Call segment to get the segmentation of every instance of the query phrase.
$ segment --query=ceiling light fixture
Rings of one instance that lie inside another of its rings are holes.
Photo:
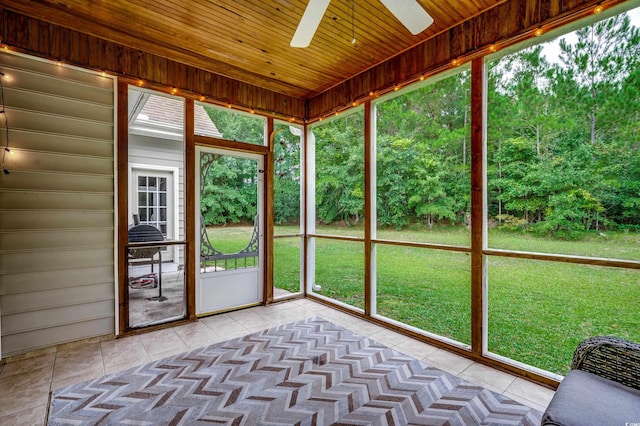
[[[602,12],[604,8],[603,7],[602,5],[597,5],[594,9],[594,14],[598,14]]]

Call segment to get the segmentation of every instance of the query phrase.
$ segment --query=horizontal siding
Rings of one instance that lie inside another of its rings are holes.
[[[99,88],[88,82],[84,84],[76,79],[61,78],[47,74],[37,70],[30,70],[9,65],[8,67],[5,61],[5,66],[3,66],[3,72],[11,77],[11,90],[17,89],[24,90],[34,93],[40,93],[61,98],[65,98],[89,103],[100,104],[111,107],[113,103],[113,91],[111,87]],[[90,78],[95,84],[95,76]],[[110,82],[110,79],[102,79],[106,82]],[[74,77],[78,77],[80,73],[76,73]]]
[[[94,175],[88,174],[52,172],[37,170],[11,170],[11,179],[4,179],[2,182],[2,188],[24,190],[49,190],[72,191],[85,191],[108,192],[113,191],[114,185],[114,179],[113,175]]]
[[[32,230],[39,229],[48,230],[52,229],[103,228],[106,226],[113,226],[113,213],[108,211],[77,211],[67,210],[63,211],[53,210],[0,210],[0,229],[5,230],[5,229],[12,230],[18,229],[23,230]]]
[[[112,247],[103,248],[90,246],[74,249],[57,249],[53,251],[49,249],[38,250],[6,251],[2,254],[0,261],[0,274],[7,274],[31,271],[49,271],[57,269],[68,269],[107,265],[112,264],[113,251]]]
[[[83,303],[75,305],[61,305],[47,309],[35,310],[31,309],[27,312],[3,316],[2,329],[3,327],[3,336],[18,333],[74,323],[94,319],[107,317],[113,315],[113,301],[106,300],[88,303]]]
[[[37,60],[0,53],[0,69],[11,77],[4,86],[11,147],[14,154],[6,158],[10,173],[0,179],[0,314],[3,356],[73,340],[115,333],[114,228],[114,129],[113,80],[97,75]]]
[[[100,78],[94,74],[77,69],[59,66],[54,66],[49,62],[33,60],[20,56],[8,54],[3,54],[1,61],[3,68],[8,68],[21,70],[34,73],[38,73],[42,76],[46,76],[52,79],[50,83],[46,87],[49,92],[54,92],[56,84],[61,84],[68,82],[87,90],[98,90],[113,91],[113,84],[111,78]]]
[[[11,166],[16,169],[23,170],[39,170],[70,173],[94,174],[103,175],[113,175],[113,159],[97,157],[91,157],[83,155],[74,155],[44,152],[40,151],[22,151],[11,157]]]
[[[99,139],[113,139],[113,126],[106,123],[95,120],[80,119],[61,114],[43,113],[35,111],[12,109],[7,111],[7,116],[11,124],[11,128],[62,134],[80,137]]]
[[[16,190],[12,191],[5,191],[0,202],[0,209],[31,209],[36,210],[40,208],[44,205],[51,209],[63,209],[76,210],[85,208],[91,205],[94,209],[101,210],[108,210],[114,206],[113,194],[109,193],[72,192],[52,191],[23,191]]]
[[[78,322],[44,328],[7,335],[2,337],[3,341],[3,351],[7,348],[12,348],[4,352],[4,356],[22,353],[30,350],[88,338],[98,336],[113,334],[113,330],[114,316],[107,316],[100,318],[93,318]]]
[[[5,89],[5,96],[12,98],[12,107],[17,109],[35,111],[43,113],[59,115],[62,110],[65,115],[73,118],[110,123],[113,117],[113,109],[112,105],[98,104],[81,100],[61,97],[44,93],[20,89],[14,89],[9,87]]]
[[[92,267],[86,267],[63,270],[35,271],[31,270],[26,272],[5,275],[0,283],[0,296],[5,295],[43,291],[103,283],[113,283],[114,279],[114,270],[112,266],[107,265]]]
[[[5,316],[30,312],[37,309],[42,310],[57,307],[57,300],[65,300],[68,306],[77,305],[104,301],[106,295],[110,295],[106,299],[113,299],[113,283],[107,282],[90,285],[83,285],[79,287],[71,287],[24,293],[5,295],[0,302],[0,308]]]
[[[88,229],[62,229],[44,230],[40,229],[34,230],[6,231],[0,232],[0,247],[10,247],[14,250],[29,250],[82,247],[111,247],[113,243],[114,228],[108,228],[100,229],[94,228]]]
[[[12,148],[20,150],[24,149],[54,153],[92,156],[108,158],[113,158],[113,140],[94,139],[51,133],[11,128],[9,132]]]

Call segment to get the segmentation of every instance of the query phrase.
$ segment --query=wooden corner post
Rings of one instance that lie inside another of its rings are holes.
[[[479,58],[472,61],[471,84],[471,311],[471,344],[473,353],[482,354],[486,349],[486,326],[487,322],[486,307],[486,276],[485,259],[483,251],[486,244],[486,122],[486,70],[484,58]]]

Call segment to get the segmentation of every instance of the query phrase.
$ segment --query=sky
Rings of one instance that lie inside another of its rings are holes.
[[[559,63],[559,52],[560,54],[559,40],[563,38],[569,42],[570,44],[575,43],[577,39],[574,33],[569,33],[559,37],[553,41],[547,42],[544,48],[543,53],[551,63]],[[626,12],[631,20],[631,24],[635,26],[640,28],[640,7],[639,7]]]

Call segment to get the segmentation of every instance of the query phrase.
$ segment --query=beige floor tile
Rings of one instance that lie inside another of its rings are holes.
[[[546,408],[555,394],[553,390],[531,382],[521,378],[516,378],[512,384],[505,390],[511,394],[516,395],[538,405]]]
[[[226,314],[218,314],[216,315],[212,315],[200,318],[199,321],[207,325],[211,324],[220,325],[234,325],[239,323],[233,319]]]
[[[10,415],[18,413],[27,409],[32,409],[44,405],[48,403],[51,380],[51,375],[47,378],[29,373],[15,374],[10,379],[0,383],[0,418]]]
[[[234,339],[251,333],[251,331],[243,327],[242,329],[226,328],[226,329],[215,331],[218,338],[217,341],[224,341]]]
[[[103,376],[106,374],[102,362],[82,369],[79,369],[72,373],[54,379],[51,385],[51,390],[55,390],[78,383],[98,378]]]
[[[496,370],[485,365],[477,363],[474,363],[462,372],[459,377],[479,385],[490,388],[490,389],[500,393],[504,392],[514,381],[516,377],[510,374]]]
[[[239,335],[248,334],[248,329],[235,320],[227,320],[221,321],[216,319],[212,317],[208,317],[201,320],[201,322],[217,335],[220,337],[225,338],[231,335],[234,337],[238,337],[238,333],[243,333]]]
[[[101,342],[102,356],[105,372],[107,374],[149,362],[150,359],[138,335],[125,338]]]
[[[209,328],[199,321],[187,324],[173,328],[173,329],[179,337],[189,349],[194,349],[209,345],[213,342],[218,341],[217,335]]]
[[[351,324],[346,328],[360,335],[365,337],[369,337],[386,329],[385,328],[370,322],[364,320],[358,319],[354,319]]]
[[[299,299],[299,300],[292,302],[303,308],[309,310],[316,312],[314,311],[320,311],[326,308],[326,305],[324,305],[320,303],[306,299]]]
[[[248,329],[265,329],[270,327],[273,323],[272,319],[268,319],[263,317],[259,315],[255,315],[237,321],[242,325]]]
[[[99,343],[104,340],[113,340],[114,335],[105,335],[101,336],[75,341],[57,345],[57,352],[66,351],[73,351],[78,348],[82,348],[86,346],[90,346],[90,345],[95,343]]]
[[[324,315],[318,315],[329,321],[346,328],[349,328],[350,326],[357,318],[351,315],[342,312],[336,311],[324,311]]]
[[[543,406],[535,403],[519,396],[511,393],[507,391],[503,393],[504,396],[514,400],[515,401],[527,406],[535,409],[543,413],[546,409],[546,406]]]
[[[407,336],[384,328],[380,331],[372,334],[369,337],[375,341],[382,344],[390,347],[394,347],[411,339]]]
[[[149,333],[142,334],[139,336],[143,346],[150,358],[153,359],[156,355],[164,353],[170,353],[175,354],[187,351],[187,347],[172,328],[159,330]]]
[[[188,352],[190,349],[185,346],[184,345],[184,349],[176,348],[163,352],[154,353],[149,355],[151,361],[156,361],[160,360],[164,358],[173,357],[173,356]]]
[[[233,311],[225,314],[230,318],[236,321],[242,322],[243,323],[247,321],[252,321],[261,320],[261,318],[256,312],[257,308],[252,308],[250,309]]]
[[[394,349],[413,357],[417,359],[421,359],[435,352],[437,348],[433,346],[423,342],[413,339],[409,339],[404,341],[397,345]]]
[[[146,364],[152,361],[150,359],[148,356],[145,358],[131,358],[123,360],[111,362],[112,363],[105,363],[105,374],[110,374],[121,371],[126,370]]]
[[[474,363],[472,360],[466,358],[438,348],[432,353],[423,359],[423,361],[432,366],[455,375],[459,374]]]
[[[41,426],[45,424],[47,405],[42,405],[35,407],[6,416],[0,418],[0,425],[4,425],[11,426],[9,425],[32,426]]]
[[[52,346],[50,347],[42,348],[31,351],[21,354],[13,355],[6,358],[2,360],[8,364],[13,362],[26,360],[32,358],[36,358],[48,355],[55,354],[57,350],[56,346]]]
[[[312,311],[307,310],[301,307],[295,306],[290,309],[286,310],[280,308],[276,309],[269,308],[266,310],[258,313],[262,318],[272,324],[285,324],[301,320],[306,318],[315,316]]]
[[[26,358],[18,361],[8,362],[5,366],[0,374],[0,382],[5,378],[15,375],[42,369],[52,370],[55,360],[56,353],[50,353],[45,355],[32,358]]]
[[[101,370],[104,375],[101,346],[99,342],[97,343],[92,343],[82,346],[74,346],[59,350],[56,356],[53,374],[53,381],[59,381],[68,377],[75,376],[80,372],[87,371],[97,372]]]
[[[52,379],[54,364],[47,364],[46,366],[14,374],[8,374],[0,378],[0,390],[7,391],[11,391],[18,388],[23,389],[38,389],[43,386],[48,387]],[[11,364],[7,364],[9,367]]]

